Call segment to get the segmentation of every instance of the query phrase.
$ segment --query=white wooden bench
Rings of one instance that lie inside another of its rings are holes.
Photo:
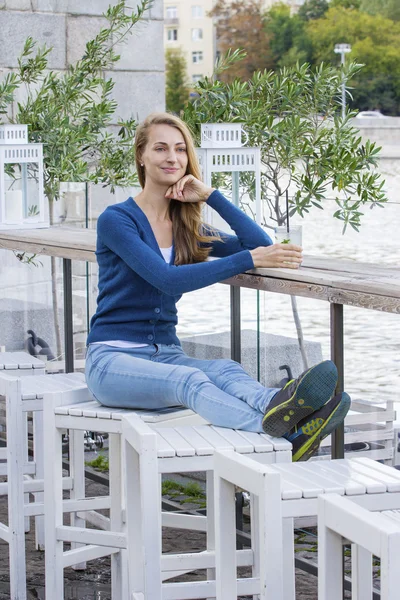
[[[94,400],[86,386],[84,373],[45,375],[42,361],[22,353],[0,353],[3,368],[0,372],[0,396],[4,398],[8,441],[7,448],[0,448],[0,474],[7,477],[7,482],[0,483],[0,495],[8,495],[9,519],[8,526],[0,523],[0,539],[6,540],[10,546],[10,580],[12,599],[24,600],[26,596],[25,544],[24,531],[29,531],[29,517],[35,517],[35,539],[37,549],[44,549],[44,504],[43,500],[44,480],[43,402],[47,394],[53,399],[58,392],[58,399],[61,403],[84,402],[86,410],[92,415],[95,409],[104,416],[109,410],[103,410],[100,404]],[[84,430],[73,433],[70,437],[70,476],[63,479],[62,485],[64,490],[70,490],[70,499],[81,496],[84,489]],[[154,423],[173,422],[203,422],[200,417],[188,409],[179,410],[169,409],[163,412],[143,413],[142,417]],[[33,460],[28,460],[27,433],[27,414],[32,412],[33,422]],[[73,523],[84,525],[85,521],[72,512],[71,519]],[[21,374],[39,374],[34,377],[15,377]],[[29,502],[29,494],[33,494],[34,502]],[[68,504],[64,504],[63,511],[68,512]],[[21,524],[25,520],[25,528],[21,531]],[[76,394],[70,395],[74,389]],[[100,418],[96,422],[102,422]]]
[[[8,525],[0,523],[0,538],[9,543],[11,600],[26,600],[25,534],[24,519],[36,516],[36,542],[39,547],[43,542],[43,518],[38,515],[43,515],[44,463],[43,426],[43,406],[45,393],[63,390],[63,399],[67,399],[69,393],[73,390],[78,394],[83,392],[87,400],[87,388],[82,374],[46,375],[18,378],[0,374],[0,395],[6,398],[7,433],[6,464],[2,465],[2,474],[7,475],[7,482],[0,483],[0,495],[8,495]],[[34,435],[34,454],[33,461],[28,461],[27,450],[27,413],[33,413]],[[29,493],[35,494],[35,504],[24,503]],[[73,489],[73,484],[69,477],[62,482],[67,489]]]
[[[291,444],[283,439],[274,439],[269,436],[203,425],[179,425],[172,421],[161,423],[150,413],[108,409],[93,403],[67,406],[55,395],[45,401],[45,443],[48,459],[45,464],[46,593],[52,598],[63,599],[63,567],[111,554],[112,572],[112,596],[114,600],[128,599],[129,578],[134,578],[138,568],[141,543],[151,544],[150,559],[146,563],[156,575],[152,586],[161,578],[166,579],[199,568],[215,569],[213,504],[212,484],[213,454],[217,448],[245,453],[261,462],[291,461]],[[69,505],[62,501],[61,436],[64,429],[72,431],[92,430],[109,433],[109,465],[110,497],[85,498],[83,486],[80,498],[77,494]],[[209,500],[207,517],[169,513],[161,514],[161,474],[188,472],[204,470],[207,474]],[[161,559],[161,518],[163,525],[207,532],[207,552],[163,557],[163,575],[152,567],[158,550]],[[74,510],[78,518],[86,519],[101,530],[72,526],[64,526],[62,516],[66,508]],[[135,438],[141,449],[134,443],[134,450],[127,441],[121,448],[122,430],[135,432],[128,439]],[[170,583],[168,598],[182,598],[179,585]],[[249,551],[242,551],[240,560],[243,565],[252,564]],[[110,520],[96,512],[100,508],[110,508]],[[128,544],[126,531],[127,525],[136,542]],[[67,540],[76,546],[63,553],[63,544]],[[151,453],[146,450],[147,440],[151,440]],[[151,600],[159,597],[149,593],[145,598]],[[133,562],[136,566],[133,572],[127,565]],[[143,419],[150,419],[152,423],[145,423]],[[139,578],[146,577],[140,571]]]
[[[343,600],[343,544],[351,541],[351,575],[353,600],[366,600],[372,598],[372,555],[380,557],[380,600],[398,600],[400,592],[400,513],[396,511],[385,511],[379,514],[371,512],[336,494],[326,494],[319,497],[318,518],[318,600]]]
[[[265,544],[273,544],[273,548],[283,548],[280,563],[276,556],[275,561],[266,560],[266,556],[261,556],[257,561],[263,565],[262,582],[273,582],[274,589],[267,588],[268,595],[261,598],[283,598],[283,600],[295,600],[294,567],[294,549],[293,520],[297,517],[315,517],[318,513],[318,499],[322,494],[333,493],[346,497],[353,502],[371,511],[395,510],[400,508],[400,472],[391,467],[379,463],[368,458],[355,458],[338,460],[283,464],[272,464],[264,469],[265,486],[267,490],[269,511],[262,516],[267,524],[266,529],[271,529],[276,522],[281,522],[281,526],[271,539],[265,539]],[[222,453],[214,469],[217,489],[226,482],[239,485],[245,489],[250,476],[244,476],[241,483],[240,473],[253,472],[257,474],[253,461],[233,453]],[[235,569],[231,566],[221,570],[217,577],[223,578],[216,589],[232,589],[236,582]],[[216,522],[221,522],[230,509],[226,494],[216,499]],[[224,556],[227,552],[223,537],[230,534],[220,528],[220,543],[215,552]],[[257,509],[253,514],[252,532],[257,531],[260,522]],[[280,475],[280,481],[273,477],[276,473]],[[234,497],[231,492],[230,503],[234,503]],[[217,600],[224,599],[228,596],[220,595]],[[272,550],[268,548],[268,559]],[[260,545],[256,543],[256,550]]]
[[[45,374],[45,366],[44,362],[32,356],[29,353],[22,351],[16,352],[0,352],[0,375],[7,375],[21,377],[41,375]],[[0,432],[5,432],[7,427],[7,420],[6,416],[5,403],[4,399],[0,398]],[[7,451],[5,446],[0,449],[0,460],[3,461],[0,467],[0,475],[5,477],[7,467],[6,463],[7,457]],[[27,434],[20,442],[26,444],[25,449],[26,458],[28,455],[28,424],[26,420],[26,428]],[[30,518],[25,518],[25,532],[30,531]],[[6,441],[6,434],[1,434],[2,441]],[[37,532],[37,534],[43,538],[43,532]],[[25,500],[28,501],[28,495]]]

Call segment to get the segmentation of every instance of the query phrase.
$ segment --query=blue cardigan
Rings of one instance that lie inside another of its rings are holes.
[[[218,191],[214,191],[207,200],[208,205],[215,209],[238,235],[230,235],[220,232],[223,241],[213,241],[210,255],[221,259],[188,265],[174,266],[174,253],[168,265],[164,260],[149,222],[145,214],[132,198],[121,203],[110,206],[100,215],[97,227],[97,247],[96,252],[99,270],[97,309],[91,321],[88,343],[113,340],[122,340],[141,343],[181,344],[176,336],[177,312],[176,304],[183,293],[202,288],[254,268],[252,257],[249,251],[259,246],[267,246],[273,243],[270,237],[251,219],[229,201]]]

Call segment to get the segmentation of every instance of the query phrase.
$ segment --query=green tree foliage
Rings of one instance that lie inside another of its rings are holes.
[[[400,24],[379,15],[374,16],[361,12],[339,8],[331,8],[325,13],[324,18],[308,22],[307,33],[313,47],[313,58],[316,63],[323,61],[333,63],[339,59],[333,52],[334,44],[343,42],[352,44],[352,51],[349,57],[364,65],[362,70],[353,83],[353,106],[357,106],[360,110],[367,109],[380,109],[387,114],[395,114],[400,112]]]
[[[363,0],[330,0],[329,6],[330,8],[339,7],[350,9],[354,9],[358,10],[360,8],[361,2]]]
[[[298,15],[302,20],[307,21],[321,18],[329,8],[328,0],[306,0],[303,5],[299,8]]]
[[[282,225],[286,220],[285,203],[281,201],[288,189],[291,199],[291,211],[304,215],[313,206],[323,208],[327,194],[334,194],[337,206],[333,216],[343,221],[344,230],[348,225],[358,230],[363,205],[376,206],[386,201],[381,176],[370,169],[375,166],[379,148],[371,143],[362,144],[358,130],[350,125],[351,112],[343,119],[340,115],[341,85],[344,77],[346,84],[360,69],[350,62],[343,71],[332,66],[322,65],[313,70],[308,64],[271,71],[256,71],[250,80],[243,82],[237,79],[229,83],[221,82],[220,73],[241,57],[241,52],[228,54],[217,66],[216,76],[204,79],[195,86],[199,96],[184,109],[184,119],[198,136],[200,122],[245,122],[250,144],[260,146],[262,162],[262,196],[269,209],[271,219]],[[242,172],[240,182],[242,194],[254,199],[254,180]]]
[[[124,0],[110,7],[105,14],[107,25],[101,29],[95,38],[87,42],[84,55],[63,74],[48,70],[48,58],[52,48],[38,48],[32,38],[27,39],[16,70],[5,77],[0,86],[0,114],[11,113],[10,107],[19,88],[24,87],[24,100],[17,102],[14,122],[28,124],[31,141],[43,143],[44,159],[44,189],[52,210],[52,200],[58,200],[60,181],[89,181],[111,187],[131,185],[137,181],[134,166],[133,142],[136,125],[134,119],[119,122],[119,132],[116,136],[108,131],[118,106],[112,96],[114,84],[112,79],[104,76],[104,72],[111,69],[119,59],[117,49],[151,4],[151,0],[140,0],[136,10],[129,10]]]
[[[302,63],[308,61],[311,56],[311,46],[309,43],[304,31],[304,21],[299,15],[291,15],[290,7],[286,4],[281,2],[274,5],[264,16],[264,30],[269,38],[270,47],[273,59],[273,66],[290,66],[294,65],[298,62]]]
[[[166,106],[168,110],[176,114],[180,114],[188,100],[189,96],[189,87],[187,81],[187,67],[185,57],[181,49],[167,49],[166,54]]]
[[[383,16],[392,20],[399,21],[400,19],[400,4],[398,0],[360,0],[360,10],[361,10],[371,15],[379,15]]]
[[[252,76],[253,72],[259,69],[272,68],[273,62],[269,36],[264,27],[263,4],[261,0],[218,0],[210,14],[215,20],[216,24],[218,52],[223,56],[230,50],[243,49],[247,52],[245,58],[239,62],[232,63],[230,67],[221,74],[222,78],[227,81],[237,77],[245,80]]]

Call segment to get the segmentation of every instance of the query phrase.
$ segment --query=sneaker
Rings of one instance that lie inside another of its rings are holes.
[[[337,370],[335,365],[331,360],[326,360],[312,367],[295,379],[288,382],[273,398],[267,408],[262,423],[264,432],[275,437],[281,437],[292,430],[301,420],[322,407],[333,396],[337,382]]]
[[[344,392],[336,395],[321,408],[309,417],[302,420],[294,427],[292,431],[283,436],[292,443],[292,462],[308,460],[318,449],[321,441],[335,430],[340,423],[342,423],[350,408],[351,400],[348,394]]]

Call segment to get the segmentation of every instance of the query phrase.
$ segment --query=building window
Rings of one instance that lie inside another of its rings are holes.
[[[203,51],[195,51],[193,52],[192,53],[192,62],[195,63],[199,63],[203,61]]]
[[[203,39],[203,30],[200,28],[194,28],[196,29],[192,29],[192,41],[198,41]]]
[[[203,75],[199,74],[194,74],[196,75],[192,75],[192,81],[193,83],[197,83],[199,81],[203,78]]]
[[[166,7],[166,18],[169,19],[174,19],[178,18],[178,10],[176,6],[170,6]]]
[[[203,7],[199,5],[194,5],[191,7],[192,17],[193,19],[200,18],[201,18],[204,16]]]
[[[167,32],[167,39],[169,42],[178,40],[178,30],[176,29],[168,29]]]

